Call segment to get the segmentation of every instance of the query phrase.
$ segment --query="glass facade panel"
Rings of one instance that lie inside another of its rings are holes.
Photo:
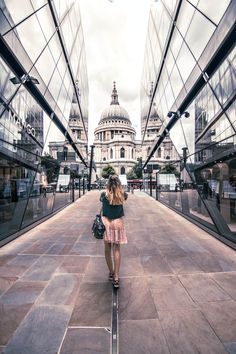
[[[69,117],[71,106],[71,98],[73,93],[72,91],[73,89],[71,84],[71,90],[69,90],[69,93],[66,98],[65,103],[63,110],[64,117],[66,117],[66,119],[69,119]]]
[[[47,0],[34,0],[32,5],[35,10],[39,9],[39,8],[48,3]]]
[[[0,61],[0,180],[0,244],[7,241],[8,236],[17,236],[17,232],[71,203],[85,192],[87,181],[83,178],[85,167],[85,156],[79,157],[77,147],[81,152],[87,142],[87,136],[82,123],[83,119],[87,130],[88,122],[88,87],[84,45],[79,47],[80,55],[75,55],[77,61],[73,59],[73,63],[63,53],[57,30],[47,1],[38,0],[33,2],[24,0],[17,5],[15,1],[6,1],[7,7],[4,11],[12,25],[17,25],[12,20],[24,20],[15,29],[8,32],[4,37],[12,52],[12,57],[4,56],[4,51],[1,53],[5,61]],[[72,44],[76,39],[76,32],[83,43],[82,27],[78,26],[80,17],[78,5],[73,6],[74,1],[57,1],[52,8],[60,13],[65,4],[71,16],[65,18],[70,27],[73,23],[73,29],[70,33]],[[73,125],[74,133],[70,125],[70,115],[78,126],[81,140],[77,140],[78,133]],[[13,72],[19,72],[18,62],[23,73],[29,73],[30,76],[20,80],[21,74],[17,78]],[[28,18],[25,17],[45,3],[43,8]],[[68,66],[74,67],[74,71],[78,76],[71,77]],[[78,103],[74,96],[74,89],[78,90]],[[74,87],[73,82],[80,82],[80,87]],[[82,108],[82,115],[78,108],[79,104]],[[60,5],[60,9],[55,9],[56,5]],[[32,37],[37,39],[32,42]],[[31,80],[31,85],[26,85]],[[79,99],[84,99],[82,104]]]
[[[177,30],[175,30],[173,34],[172,40],[171,43],[171,51],[175,59],[176,58],[177,58],[179,51],[182,46],[183,40],[183,38]]]
[[[63,34],[64,38],[64,42],[66,46],[68,54],[70,54],[74,40],[74,38],[70,22],[69,13],[63,20],[62,24],[61,25],[61,30]]]
[[[168,106],[171,107],[172,107],[173,102],[174,104],[175,99],[173,95],[172,88],[169,81],[168,80],[165,90],[166,101],[168,102]]]
[[[28,20],[21,23],[21,24],[17,26],[16,30],[22,44],[28,55],[34,64],[35,60],[36,61],[40,54],[43,50],[46,44],[46,40],[44,36],[41,28],[36,17],[36,15],[33,15],[27,19]],[[32,38],[37,38],[37,45],[32,44]],[[29,27],[30,29],[30,36],[29,33]]]
[[[228,116],[231,123],[234,129],[236,130],[236,114],[235,116],[236,108],[236,102],[234,102],[229,108],[226,112],[227,116]]]
[[[169,27],[171,23],[171,19],[166,10],[163,8],[162,14],[159,25],[159,35],[160,45],[163,50],[165,43],[167,36]]]
[[[12,50],[19,60],[24,66],[26,72],[30,72],[28,71],[31,70],[32,66],[32,61],[31,61],[29,56],[25,54],[27,53],[26,52],[19,39],[15,30],[13,30],[9,32],[3,37],[4,39]]]
[[[4,97],[4,101],[5,101],[9,100],[12,95],[13,95],[17,88],[16,87],[16,86],[9,80],[15,76],[11,71],[9,71],[5,63],[1,60],[0,61],[0,91],[1,97]],[[4,105],[1,105],[0,107],[1,111],[0,112],[4,109]]]
[[[50,50],[51,54],[54,59],[54,60],[57,64],[59,62],[61,57],[62,57],[62,49],[60,45],[59,40],[57,35],[54,35],[51,39],[49,43],[48,42],[48,46]],[[58,69],[61,74],[62,75],[65,71],[65,66],[66,64],[64,62],[62,63],[61,64],[62,67],[59,67],[58,65]]]
[[[39,24],[47,42],[49,42],[49,41],[54,33],[55,33],[55,28],[49,7],[50,6],[45,6],[38,11],[37,11],[36,15]]]
[[[41,76],[43,81],[44,81],[45,85],[48,85],[50,79],[53,73],[55,66],[55,62],[50,51],[48,47],[46,47],[40,56],[35,65],[36,69],[37,69]],[[47,63],[47,65],[44,64]]]
[[[57,100],[57,104],[61,111],[63,112],[66,102],[67,98],[67,92],[64,86],[64,84],[62,84],[61,87],[59,95]],[[69,119],[69,116],[63,116],[67,119]]]
[[[171,17],[172,16],[177,2],[177,0],[171,0],[165,3],[165,4],[167,8],[170,13]]]
[[[170,75],[175,64],[175,60],[171,51],[169,51],[168,55],[165,62],[165,67],[168,73],[168,75]],[[163,81],[165,82],[167,81],[167,77],[165,81],[165,78],[163,78]],[[163,74],[161,75],[165,75],[165,70],[163,70]]]
[[[62,80],[60,75],[57,69],[55,69],[51,78],[48,86],[48,90],[51,94],[55,101],[56,103],[62,84]]]
[[[8,11],[10,12],[11,16],[12,19],[15,24],[17,24],[21,21],[25,19],[25,18],[35,12],[33,8],[30,0],[23,0],[19,2],[18,0],[4,0],[5,5]]]
[[[231,34],[235,22],[230,23],[230,15],[236,11],[236,2],[224,0],[220,5],[219,12],[217,6],[211,1],[193,1],[182,1],[181,7],[173,33],[169,29],[168,36],[162,44],[162,58],[164,46],[167,50],[164,62],[159,62],[160,58],[155,59],[159,66],[163,68],[159,78],[155,77],[155,99],[161,120],[161,125],[153,145],[153,156],[144,161],[144,188],[148,194],[188,217],[194,222],[200,223],[210,231],[218,233],[226,241],[236,242],[236,166],[236,155],[235,151],[236,135],[236,114],[235,91],[236,87],[235,64],[235,45],[232,49],[234,38]],[[150,85],[150,67],[148,66],[151,49],[161,39],[162,35],[159,29],[155,32],[149,31],[149,44],[145,49],[145,56],[142,83],[144,87]],[[145,169],[155,160],[159,165],[159,171],[156,177],[154,173],[146,175]],[[153,19],[159,19],[164,14],[161,4],[153,10]],[[201,72],[200,57],[202,53],[201,63],[208,58],[213,61],[204,63],[206,68],[206,73]],[[143,108],[147,103],[147,96],[143,91],[141,98]],[[161,2],[167,6],[168,0]],[[224,32],[227,26],[229,33]],[[218,41],[219,35],[223,42]],[[144,118],[142,114],[141,124]]]
[[[225,115],[222,115],[212,127],[211,129],[212,141],[217,142],[219,142],[226,139],[226,138],[230,137],[235,134],[235,132],[231,124],[228,119]]]
[[[69,9],[74,2],[73,0],[66,0],[68,1],[62,0],[54,0],[56,12],[57,12],[60,23],[62,20],[69,10]]]
[[[219,101],[222,105],[227,101],[232,94],[235,89],[236,83],[236,72],[234,64],[235,64],[236,60],[236,52],[235,48],[232,54],[233,54],[233,56],[231,55],[230,59],[224,61],[217,72],[214,74],[210,81],[210,83]]]
[[[183,87],[183,83],[179,72],[176,66],[177,65],[175,65],[170,76],[170,80],[172,88],[175,98],[179,97],[178,96],[178,95]],[[169,108],[171,108],[170,106]]]
[[[196,62],[193,57],[187,46],[186,46],[184,42],[179,52],[178,56],[176,60],[177,65],[181,75],[183,82],[187,82],[186,81],[190,74],[196,64]]]
[[[216,5],[213,1],[209,0],[200,0],[197,5],[197,8],[213,21],[216,24],[218,24],[222,17],[230,2],[230,0],[223,0],[218,3],[217,2],[217,7]]]
[[[0,33],[3,34],[10,30],[11,29],[11,25],[12,21],[9,19],[7,19],[4,13],[4,10],[0,9]]]
[[[192,20],[194,13],[195,10],[193,6],[192,6],[185,0],[181,3],[180,13],[178,17],[178,20],[176,25],[181,34],[182,38],[183,37],[185,36],[188,29]]]
[[[210,22],[202,15],[198,12],[196,11],[193,18],[187,33],[185,39],[193,54],[196,60],[198,60],[215,29],[215,26]],[[201,27],[201,33],[204,33],[204,35],[199,35],[199,30]]]

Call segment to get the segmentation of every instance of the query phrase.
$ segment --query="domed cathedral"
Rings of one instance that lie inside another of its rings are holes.
[[[83,155],[86,156],[86,151],[87,147],[86,146],[87,142],[87,138],[85,132],[88,134],[88,118],[84,116],[84,124],[83,126],[83,122],[81,118],[81,114],[79,108],[75,92],[74,92],[72,100],[71,108],[69,118],[69,125],[76,139],[77,139],[79,148]],[[76,81],[76,88],[78,96],[79,98],[80,96],[80,91],[78,85],[78,81]],[[85,129],[84,131],[84,126],[85,125]]]
[[[142,158],[144,162],[149,155],[154,142],[160,135],[160,130],[163,123],[158,113],[158,110],[155,101],[153,102],[150,113],[148,121],[147,120],[149,111],[150,103],[153,93],[153,83],[152,81],[150,91],[148,97],[148,104],[142,109],[141,116],[141,136],[145,135],[143,140],[142,149]],[[152,165],[153,170],[160,170],[161,166],[169,160],[176,160],[176,151],[168,135],[164,141],[162,145],[154,154],[148,165]]]
[[[75,91],[73,94],[71,106],[69,116],[69,127],[77,140],[77,146],[82,155],[82,156],[86,156],[87,152],[87,139],[86,134],[88,134],[88,118],[86,114],[84,116],[84,125],[81,117],[81,113],[77,101]],[[49,142],[49,151],[52,156],[57,159],[61,162],[61,169],[60,173],[66,173],[65,171],[69,169],[72,163],[76,166],[77,172],[81,173],[84,169],[84,165],[80,161],[72,147],[65,139],[64,141],[56,141],[58,142],[53,141]],[[80,98],[80,91],[78,85],[78,81],[76,81],[76,88],[78,97]],[[84,126],[85,126],[86,132],[85,134]]]
[[[136,150],[136,143],[135,139],[136,135],[136,131],[133,127],[128,114],[126,110],[119,104],[117,91],[115,81],[113,87],[110,106],[105,109],[102,114],[97,128],[96,128],[94,133],[95,137],[94,144],[94,158],[96,165],[98,179],[102,177],[102,169],[108,165],[111,165],[115,170],[118,175],[126,174],[130,170],[132,169],[137,161]]]

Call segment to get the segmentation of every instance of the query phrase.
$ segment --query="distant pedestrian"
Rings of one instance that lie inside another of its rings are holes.
[[[43,193],[43,197],[46,198],[46,193],[47,191],[45,185],[42,189]]]
[[[107,184],[106,191],[101,193],[100,200],[102,203],[102,219],[106,229],[104,236],[105,252],[105,257],[106,261],[109,271],[109,278],[113,283],[114,288],[119,288],[119,274],[121,257],[120,252],[120,244],[126,244],[127,242],[126,232],[124,222],[124,213],[123,204],[128,196],[124,191],[119,178],[115,175],[110,176]],[[111,248],[113,248],[114,267],[113,265],[111,253]]]

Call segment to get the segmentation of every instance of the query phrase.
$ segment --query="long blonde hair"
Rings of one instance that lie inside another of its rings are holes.
[[[108,181],[107,186],[106,194],[110,205],[119,205],[123,204],[125,198],[124,197],[124,191],[118,176],[114,175],[113,175],[111,176],[110,176]]]

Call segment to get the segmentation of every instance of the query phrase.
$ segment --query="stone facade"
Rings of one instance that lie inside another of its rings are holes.
[[[127,173],[133,168],[141,157],[144,162],[149,153],[154,141],[159,134],[160,128],[162,124],[154,104],[150,114],[147,127],[144,141],[136,140],[136,132],[133,127],[127,111],[119,104],[117,91],[115,81],[111,97],[112,99],[110,105],[103,112],[94,133],[94,157],[98,178],[102,177],[102,169],[108,165],[111,165],[115,170],[118,175]],[[152,160],[153,167],[156,169],[165,162],[172,159],[175,153],[176,152],[169,138],[164,142],[164,147],[158,150]],[[148,110],[146,114],[142,114],[141,128],[142,136],[146,125]]]

